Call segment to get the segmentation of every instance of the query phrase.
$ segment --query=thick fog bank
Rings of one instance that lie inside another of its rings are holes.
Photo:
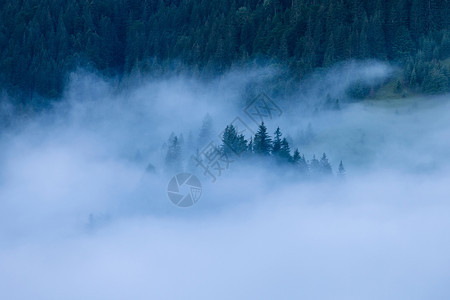
[[[7,299],[384,299],[446,299],[450,297],[448,282],[450,275],[450,165],[448,155],[450,144],[449,96],[354,102],[345,97],[345,88],[353,82],[352,73],[369,84],[377,84],[393,71],[389,66],[371,62],[341,66],[325,74],[316,74],[288,98],[270,98],[280,110],[280,114],[264,120],[271,136],[278,125],[293,148],[298,147],[308,160],[326,151],[335,174],[342,159],[347,175],[316,179],[303,177],[288,167],[257,160],[236,159],[214,182],[200,170],[193,170],[187,159],[196,152],[198,137],[206,114],[212,119],[209,141],[220,142],[219,136],[227,124],[240,117],[253,132],[258,127],[244,112],[253,99],[248,96],[267,91],[257,83],[275,74],[271,69],[234,72],[216,80],[205,81],[179,76],[157,80],[144,80],[128,89],[117,90],[114,85],[91,74],[74,74],[62,101],[51,110],[2,130],[0,137],[0,298]],[[202,183],[202,195],[198,203],[188,208],[176,207],[167,196],[167,184],[176,171],[166,169],[164,161],[171,132],[184,138],[183,151],[185,162],[180,171],[194,171]],[[340,100],[339,109],[327,107],[328,98]],[[8,115],[12,108],[4,102],[0,116]]]

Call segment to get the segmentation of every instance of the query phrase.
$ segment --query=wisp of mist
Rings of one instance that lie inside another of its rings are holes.
[[[299,178],[285,170],[237,160],[213,183],[200,169],[198,176],[202,183],[202,197],[193,207],[181,208],[169,201],[166,188],[173,173],[164,171],[165,144],[172,132],[186,140],[197,137],[205,114],[211,116],[215,142],[226,125],[243,113],[247,85],[275,76],[277,70],[270,68],[233,71],[209,81],[179,74],[159,79],[147,78],[121,88],[99,76],[82,71],[72,74],[62,100],[46,111],[2,129],[0,137],[0,299],[450,299],[450,169],[449,156],[450,142],[449,95],[421,98],[368,100],[359,102],[346,101],[345,90],[355,79],[378,83],[395,71],[392,67],[376,62],[351,62],[309,77],[294,93],[273,99],[283,111],[281,117],[266,121],[270,135],[279,126],[293,147],[297,147],[308,159],[326,152],[335,173],[341,159],[346,166],[346,177],[317,180]],[[322,110],[322,105],[329,95],[342,101],[340,110]],[[309,126],[314,137],[306,143],[303,134]],[[11,106],[4,104],[0,116],[11,114]],[[183,154],[187,158],[196,151],[186,146]],[[150,163],[155,169],[151,172],[145,171]]]

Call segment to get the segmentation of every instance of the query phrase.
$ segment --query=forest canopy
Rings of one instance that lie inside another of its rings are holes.
[[[450,35],[449,26],[450,6],[448,0],[203,0],[99,0],[95,1],[73,0],[0,0],[0,86],[11,94],[21,95],[25,101],[35,95],[57,98],[62,94],[67,73],[79,66],[91,66],[105,75],[126,76],[135,72],[159,74],[170,68],[185,68],[202,74],[221,73],[232,67],[260,59],[267,62],[281,63],[287,66],[292,77],[300,79],[317,68],[328,67],[338,62],[350,59],[376,59],[395,62],[402,66],[403,72],[399,85],[430,94],[448,92],[450,83]]]

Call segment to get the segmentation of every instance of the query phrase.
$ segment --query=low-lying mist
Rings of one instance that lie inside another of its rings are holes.
[[[392,67],[376,62],[352,62],[312,76],[299,85],[295,92],[271,99],[280,109],[280,115],[264,119],[271,137],[278,125],[290,143],[309,159],[326,152],[335,175],[318,179],[303,177],[286,167],[237,158],[214,182],[200,170],[192,170],[188,158],[195,154],[203,120],[209,114],[212,124],[210,140],[216,142],[227,124],[240,117],[253,132],[259,125],[246,117],[244,110],[251,100],[250,95],[261,93],[271,94],[261,83],[276,75],[277,71],[270,68],[238,70],[208,81],[180,75],[158,79],[144,79],[118,89],[115,83],[86,72],[73,73],[64,98],[50,109],[30,118],[14,122],[0,131],[0,299],[404,299],[446,299],[450,297],[450,202],[450,141],[449,96],[352,101],[344,94],[348,86],[357,81],[377,85],[396,71]],[[198,203],[188,209],[175,206],[167,197],[167,183],[179,171],[195,172],[202,183],[202,195]],[[183,138],[184,165],[178,170],[167,170],[164,165],[168,139],[172,133]],[[4,96],[0,116],[15,120]],[[345,163],[346,177],[336,175],[341,159]],[[326,106],[330,99],[339,100],[339,108]]]

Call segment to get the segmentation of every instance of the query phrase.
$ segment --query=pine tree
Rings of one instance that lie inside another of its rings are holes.
[[[313,157],[311,161],[310,161],[308,165],[308,169],[309,169],[312,175],[316,175],[320,174],[321,168],[319,160],[318,161],[315,155],[313,155]]]
[[[243,134],[238,134],[237,131],[236,126],[235,128],[232,124],[227,126],[226,127],[222,137],[222,144],[221,148],[223,153],[229,154],[233,153],[237,155],[241,154],[247,150],[247,142]]]
[[[281,148],[281,138],[282,134],[279,127],[278,126],[275,132],[274,131],[274,136],[272,149],[272,153],[273,155],[277,155]]]
[[[234,148],[236,147],[237,137],[237,133],[236,128],[232,125],[227,125],[222,136],[222,144],[221,149],[223,153],[229,154],[237,150]]]
[[[279,156],[282,161],[287,162],[291,161],[292,158],[290,152],[290,147],[288,142],[286,138],[283,138],[281,142],[281,147],[279,152]]]
[[[247,151],[248,147],[248,143],[243,134],[239,134],[237,137],[236,144],[236,149],[237,149],[235,153],[238,155],[240,155],[245,152]]]
[[[304,156],[305,155],[300,155],[298,148],[296,148],[292,156],[291,162],[301,174],[306,175],[308,172],[308,165]]]
[[[322,174],[327,175],[331,175],[332,173],[332,169],[327,157],[325,153],[324,152],[320,161],[320,170]]]
[[[267,132],[267,129],[263,121],[259,126],[258,130],[254,137],[253,142],[253,147],[254,151],[256,154],[265,155],[269,155],[271,152],[272,146],[272,142],[270,137]]]

